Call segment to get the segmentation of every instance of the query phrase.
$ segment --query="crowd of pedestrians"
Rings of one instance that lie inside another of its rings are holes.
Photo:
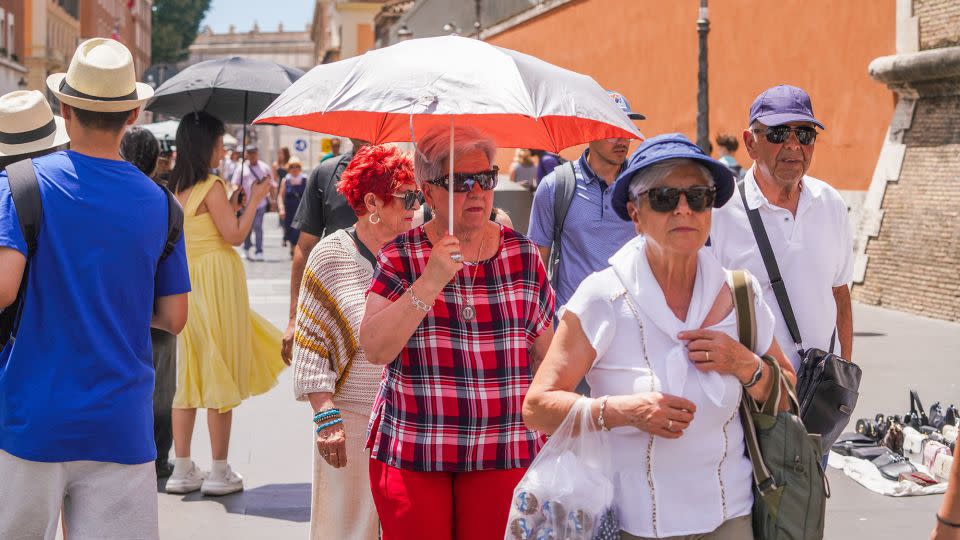
[[[579,398],[589,395],[591,421],[610,434],[621,539],[658,538],[724,540],[752,538],[753,472],[738,414],[743,392],[763,404],[784,378],[795,383],[801,348],[818,347],[852,359],[853,325],[849,291],[853,253],[846,208],[836,189],[807,174],[822,124],[802,88],[777,85],[756,96],[740,137],[717,137],[726,154],[715,160],[680,133],[649,137],[630,155],[628,139],[595,140],[572,162],[542,151],[519,151],[508,175],[534,192],[529,231],[515,231],[494,203],[496,145],[473,127],[436,128],[420,136],[412,157],[391,146],[355,140],[346,154],[335,146],[307,178],[301,160],[283,150],[272,165],[261,161],[256,145],[225,155],[223,121],[199,111],[180,120],[173,163],[149,131],[133,126],[153,90],[135,80],[132,56],[122,44],[100,37],[80,44],[67,72],[51,76],[46,84],[61,104],[56,117],[39,91],[16,91],[0,100],[0,307],[16,306],[12,328],[0,343],[0,538],[53,538],[60,523],[69,538],[158,538],[156,478],[167,476],[166,492],[218,496],[243,490],[243,477],[228,464],[233,408],[276,385],[280,371],[292,363],[295,397],[311,406],[302,423],[315,434],[310,530],[312,539],[503,539],[515,486]],[[262,260],[264,213],[275,202],[292,256],[289,323],[284,333],[251,310],[238,245],[251,261]],[[752,348],[741,344],[729,270],[748,269],[755,316]],[[208,471],[196,462],[191,447],[197,409],[206,409],[212,453]],[[21,225],[35,214],[20,204],[24,185],[37,187],[42,223]],[[775,280],[755,234],[758,218],[782,275]],[[731,155],[741,141],[753,163],[744,170]],[[621,93],[609,93],[627,117],[641,119]],[[948,503],[939,524],[960,521]]]

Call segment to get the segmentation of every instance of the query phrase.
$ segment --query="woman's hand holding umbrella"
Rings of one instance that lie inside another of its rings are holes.
[[[423,274],[421,278],[439,293],[454,277],[464,266],[459,239],[455,236],[451,236],[444,230],[444,236],[434,245]]]

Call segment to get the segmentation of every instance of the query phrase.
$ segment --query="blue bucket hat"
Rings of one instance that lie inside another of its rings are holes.
[[[669,133],[650,138],[641,144],[628,160],[627,165],[615,182],[611,203],[618,216],[627,221],[631,220],[626,207],[629,197],[629,186],[634,175],[648,166],[670,159],[689,159],[707,167],[711,174],[717,191],[714,205],[715,209],[722,206],[733,196],[735,185],[734,175],[731,170],[721,162],[712,158],[681,133]]]

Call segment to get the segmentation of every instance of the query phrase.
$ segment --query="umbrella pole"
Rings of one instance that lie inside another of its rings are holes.
[[[243,173],[242,171],[243,167],[243,162],[245,158],[245,149],[247,129],[248,99],[248,93],[244,92],[243,122],[240,159],[241,163],[241,181]],[[253,171],[251,163],[251,172]]]
[[[454,234],[453,218],[454,208],[454,116],[451,114],[450,131],[450,147],[448,160],[449,164],[448,189],[448,227],[449,233],[452,237]]]

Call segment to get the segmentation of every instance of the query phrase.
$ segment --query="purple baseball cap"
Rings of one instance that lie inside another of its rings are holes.
[[[766,126],[775,126],[798,121],[812,122],[821,129],[825,130],[824,125],[814,117],[810,98],[808,94],[800,88],[789,85],[777,85],[761,93],[754,101],[751,107],[748,125],[752,125],[755,120]]]
[[[643,120],[647,118],[644,115],[634,112],[631,108],[625,97],[620,93],[612,90],[608,90],[608,93],[621,109],[630,119],[637,120]]]

